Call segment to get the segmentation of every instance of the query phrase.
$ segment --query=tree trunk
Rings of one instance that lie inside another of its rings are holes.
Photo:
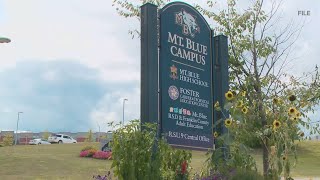
[[[268,143],[268,139],[266,137],[264,140],[264,144],[262,148],[263,148],[263,174],[265,178],[267,177],[268,173],[269,162],[268,158],[269,160],[268,145],[267,147]]]
[[[265,178],[266,178],[268,174],[269,162],[268,144],[269,144],[268,140],[265,136],[262,140],[263,158],[263,174]],[[262,103],[262,97],[261,93],[260,88],[256,88],[259,90],[257,92],[259,104],[258,106],[259,110],[259,115],[261,119],[262,125],[262,127],[265,127],[267,125],[266,116]]]
[[[258,108],[259,112],[259,116],[261,119],[262,127],[264,128],[267,124],[266,115],[265,111],[263,107],[263,100],[261,88],[261,84],[259,75],[258,71],[257,62],[258,58],[257,57],[257,53],[255,43],[256,43],[255,38],[255,36],[253,36],[253,41],[254,47],[252,52],[253,54],[254,72],[255,81],[256,81],[254,88],[257,94]],[[263,156],[263,174],[265,178],[267,178],[269,163],[268,158],[269,160],[268,153],[268,142],[267,138],[264,137],[262,140]]]

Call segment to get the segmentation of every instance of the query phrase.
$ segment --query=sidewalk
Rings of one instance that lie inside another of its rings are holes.
[[[293,177],[294,180],[320,180],[320,177]],[[281,178],[281,180],[284,180],[284,178]]]

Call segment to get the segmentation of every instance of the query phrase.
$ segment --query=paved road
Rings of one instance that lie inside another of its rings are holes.
[[[320,177],[293,177],[294,180],[320,180]],[[284,178],[281,179],[284,180]]]

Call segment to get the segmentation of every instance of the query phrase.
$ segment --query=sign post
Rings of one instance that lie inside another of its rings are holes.
[[[227,53],[226,37],[214,37],[213,32],[204,18],[195,8],[185,3],[179,2],[174,2],[168,4],[158,11],[157,6],[147,3],[141,7],[141,123],[152,122],[158,122],[159,128],[158,132],[164,136],[169,144],[173,146],[191,149],[205,150],[213,148],[213,119],[218,115],[214,114],[213,104],[214,99],[222,99],[221,95],[228,84],[222,76],[228,76],[228,66],[227,62],[216,64],[215,59],[220,58],[221,52]],[[213,68],[217,66],[221,69],[215,72]],[[222,41],[225,49],[219,49]],[[217,38],[220,40],[216,47],[215,44]],[[218,97],[214,96],[215,91],[219,93]],[[220,59],[219,63],[228,59]],[[214,53],[219,52],[219,57]],[[219,82],[215,85],[213,82]]]
[[[212,124],[213,103],[212,76],[212,43],[211,39],[212,35],[209,25],[199,12],[189,5],[181,2],[176,2],[163,7],[160,13],[160,63],[161,113],[162,129],[166,137],[168,143],[175,146],[198,149],[209,149],[213,147]]]
[[[214,60],[213,64],[214,64],[213,70],[214,96],[214,104],[218,101],[221,107],[224,107],[226,101],[224,97],[225,92],[227,92],[229,88],[229,83],[228,85],[229,80],[228,67],[228,50],[227,37],[223,35],[219,35],[214,37],[213,38],[214,43],[213,50],[215,53]],[[221,111],[214,111],[214,115],[213,120],[217,121],[221,119],[228,118],[229,116],[228,112],[223,108],[221,108]],[[227,133],[227,129],[224,124],[224,120],[220,124],[213,128],[219,135]],[[222,149],[224,158],[225,160],[227,157],[227,153],[228,148],[226,144],[223,144],[215,142],[215,148],[218,148],[225,147]]]
[[[157,6],[149,3],[145,3],[141,8],[141,106],[140,110],[141,122],[144,123],[148,122],[153,123],[157,123],[159,118],[158,117],[158,64],[158,51],[157,20]]]

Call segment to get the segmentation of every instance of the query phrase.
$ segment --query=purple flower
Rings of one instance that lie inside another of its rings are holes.
[[[95,176],[94,174],[93,179],[98,180],[111,180],[112,179],[111,176],[112,178],[111,173],[109,170],[106,175],[103,176],[99,175]]]

